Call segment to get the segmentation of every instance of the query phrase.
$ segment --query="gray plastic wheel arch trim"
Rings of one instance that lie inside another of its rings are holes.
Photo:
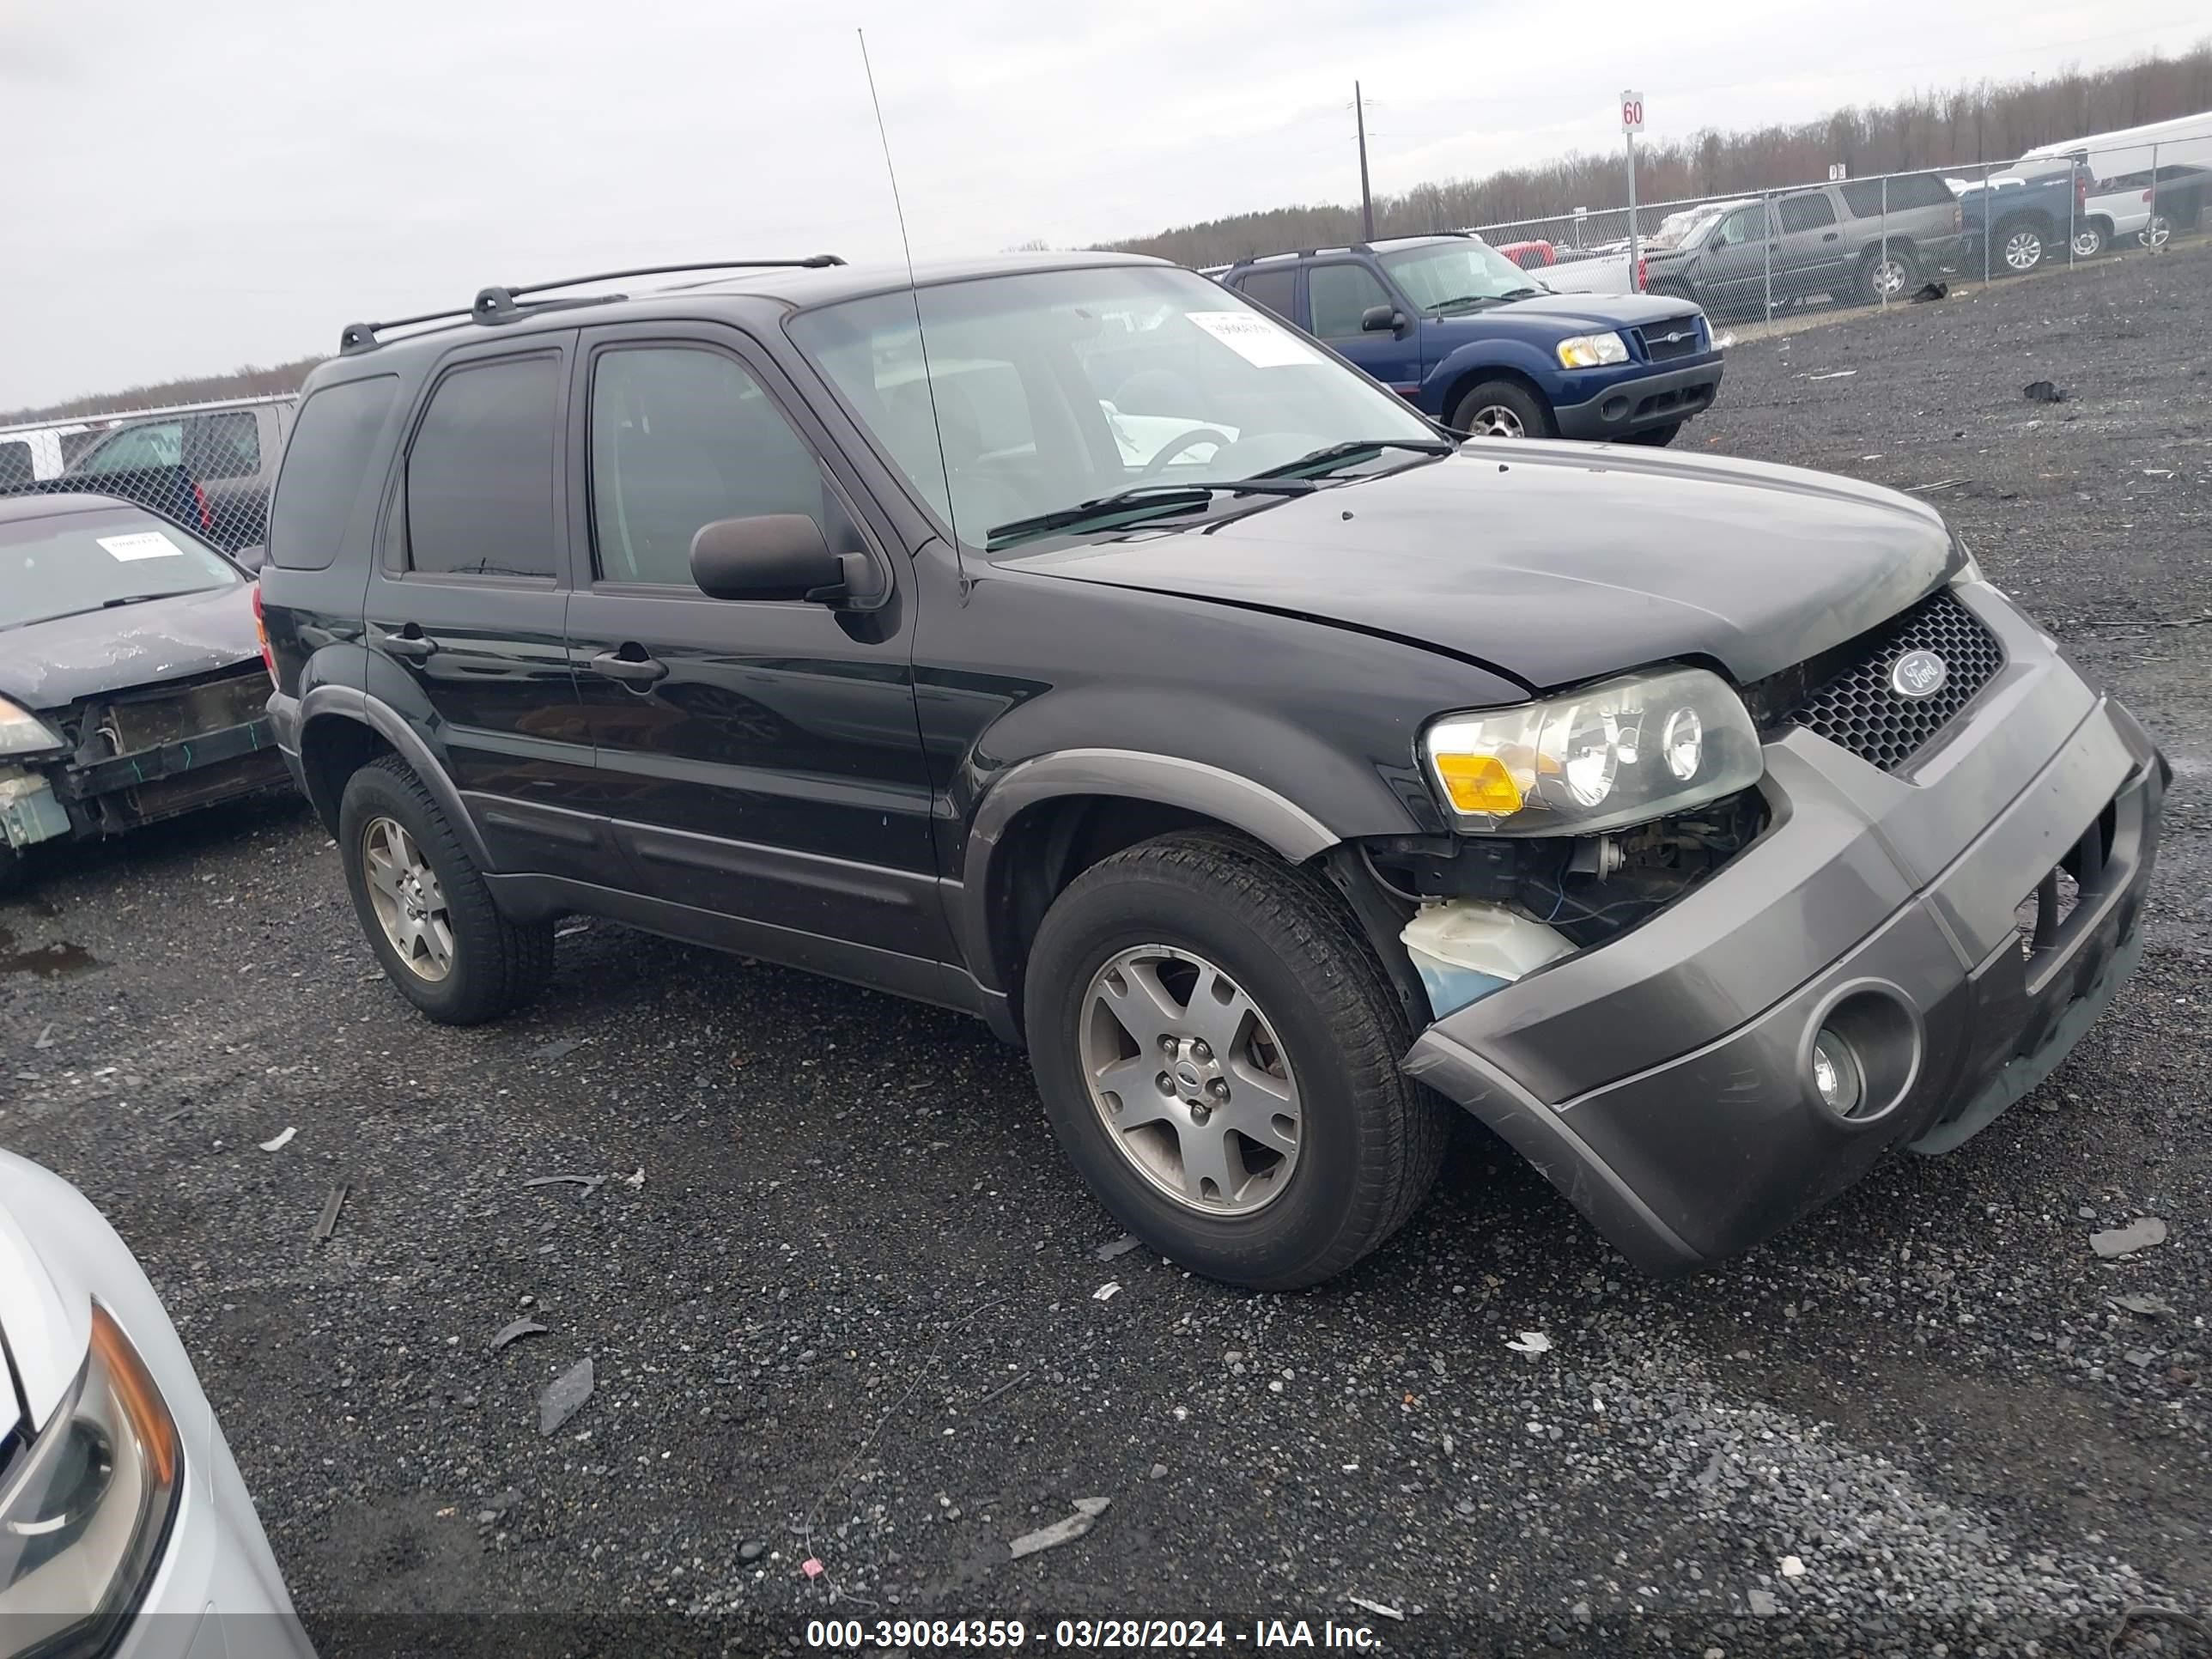
[[[290,734],[295,744],[302,744],[306,728],[314,720],[326,715],[349,719],[371,728],[391,744],[430,793],[479,871],[495,873],[499,869],[446,770],[425,742],[398,713],[355,687],[325,684],[312,688],[300,702]],[[281,744],[287,721],[278,717]],[[294,750],[303,757],[303,748]]]
[[[988,790],[976,810],[965,842],[957,932],[971,972],[985,990],[1003,994],[1006,981],[991,949],[987,908],[990,864],[1009,825],[1026,808],[1053,798],[1086,794],[1118,796],[1197,811],[1250,834],[1292,863],[1302,863],[1343,839],[1304,809],[1261,784],[1211,764],[1146,752],[1100,748],[1057,750],[1010,767]]]

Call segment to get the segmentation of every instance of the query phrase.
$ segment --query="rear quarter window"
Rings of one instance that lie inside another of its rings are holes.
[[[1869,218],[1880,216],[1885,210],[1885,188],[1887,210],[1890,215],[1923,208],[1952,205],[1954,198],[1940,175],[1924,173],[1849,182],[1839,186],[1850,211],[1856,217]]]
[[[398,377],[385,375],[328,386],[315,392],[303,403],[287,445],[269,517],[269,562],[283,568],[325,569],[334,562],[372,462],[379,450],[378,439],[396,397]]]

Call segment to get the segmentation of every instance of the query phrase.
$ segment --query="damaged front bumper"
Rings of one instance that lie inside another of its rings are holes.
[[[1557,963],[1429,1026],[1404,1061],[1407,1071],[1480,1117],[1531,1160],[1624,1255],[1655,1273],[1689,1269],[1740,1252],[1834,1197],[1893,1146],[1948,1152],[1987,1125],[2056,1066],[2136,966],[2168,769],[2133,715],[2089,689],[2046,637],[1992,589],[1973,583],[1956,590],[2005,647],[2005,665],[1950,726],[1902,772],[1888,773],[1802,729],[1766,745],[1771,829],[1721,872],[1625,937]],[[1813,1044],[1824,1029],[1850,1042],[1864,1078],[1856,1110],[1829,1108],[1813,1079]]]
[[[0,838],[18,849],[52,838],[109,836],[222,801],[284,787],[289,781],[266,713],[267,678],[257,659],[237,667],[182,680],[95,696],[41,716],[67,740],[63,753],[28,758],[0,769]]]

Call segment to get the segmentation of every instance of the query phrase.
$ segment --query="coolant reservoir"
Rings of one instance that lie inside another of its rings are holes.
[[[1571,942],[1552,927],[1498,903],[1468,899],[1455,899],[1425,904],[1401,933],[1429,997],[1434,1017],[1439,1018],[1499,989],[1537,969],[1574,951]]]

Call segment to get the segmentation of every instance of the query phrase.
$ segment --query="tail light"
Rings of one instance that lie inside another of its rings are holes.
[[[2075,174],[2075,200],[2077,209],[2087,210],[2088,180],[2086,174],[2077,169]]]
[[[281,689],[265,623],[263,592],[259,582],[257,579],[253,585],[251,604],[262,659],[271,680],[272,689]]]
[[[2154,201],[2154,193],[2152,190],[2147,188],[2141,192],[2140,199],[2146,203]]]
[[[203,531],[212,532],[215,525],[210,504],[204,488],[196,481],[191,486]]]
[[[1648,258],[1639,257],[1635,275],[1635,290],[1639,293],[1647,291],[1648,274]]]
[[[1954,232],[1962,230],[1964,223],[1963,205],[1954,199],[1953,211],[1953,228]]]

